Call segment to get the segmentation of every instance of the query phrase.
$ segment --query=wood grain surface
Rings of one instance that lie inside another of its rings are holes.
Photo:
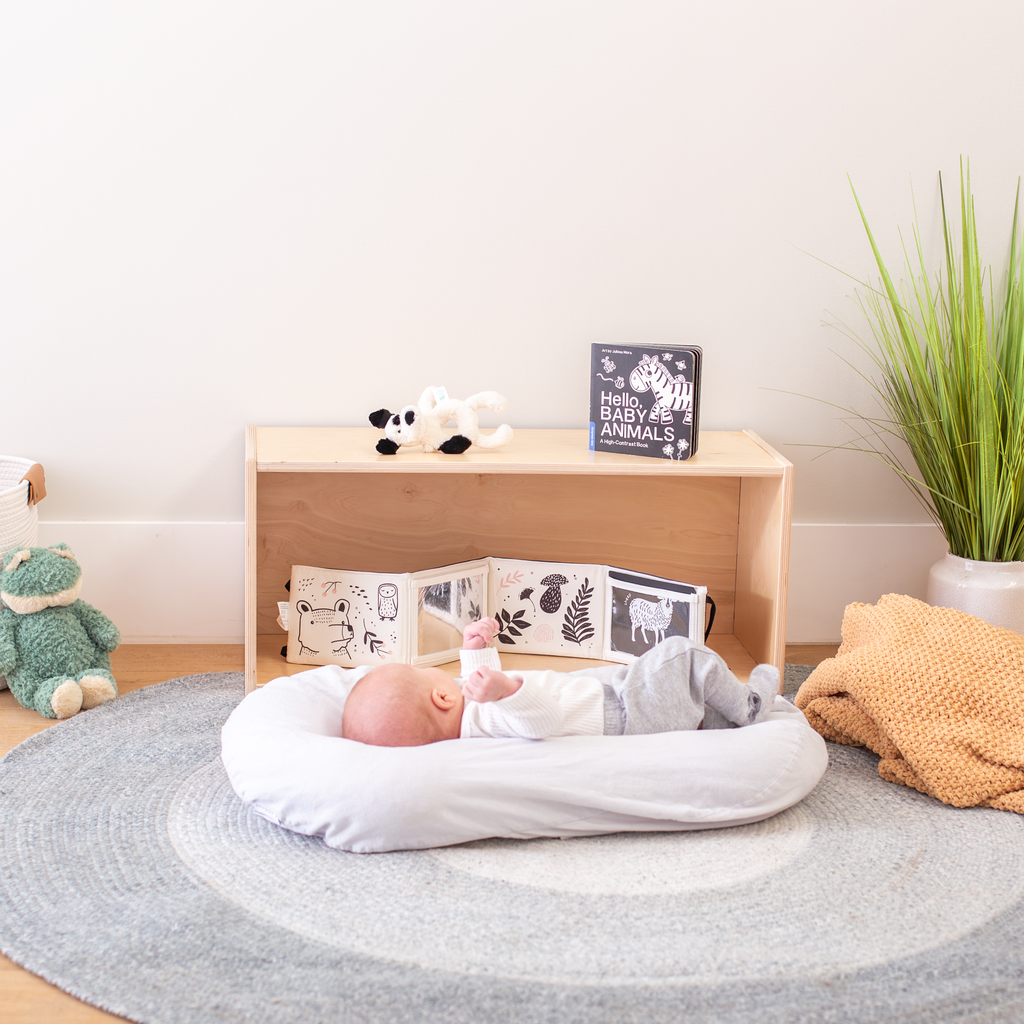
[[[481,475],[446,477],[441,488],[436,478],[401,474],[373,475],[262,473],[257,482],[256,589],[256,630],[263,635],[274,630],[278,601],[288,599],[284,588],[294,564],[379,572],[410,572],[488,556],[605,564],[707,585],[717,604],[720,630],[732,632],[740,480],[735,477],[702,478]]]

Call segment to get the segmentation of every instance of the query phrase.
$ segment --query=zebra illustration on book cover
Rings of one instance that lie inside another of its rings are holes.
[[[702,350],[697,346],[650,348],[635,346],[613,346],[596,343],[592,346],[591,369],[590,450],[682,460],[692,457],[697,449],[699,425],[699,405]]]
[[[674,377],[656,355],[644,355],[635,369],[630,373],[629,382],[632,389],[637,392],[652,391],[654,398],[648,421],[652,423],[674,424],[673,411],[683,411],[683,423],[692,423],[694,385],[681,374]]]

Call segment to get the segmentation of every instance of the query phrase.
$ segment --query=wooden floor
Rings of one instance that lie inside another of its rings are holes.
[[[121,693],[180,676],[205,672],[243,671],[243,647],[231,645],[124,645],[112,655],[112,666]],[[0,955],[0,1024],[96,1024],[123,1020],[79,1001],[59,990]],[[25,739],[56,723],[19,706],[8,690],[0,691],[0,756]],[[834,655],[837,647],[828,645],[788,645],[786,661],[790,663],[815,664]]]
[[[786,644],[786,664],[799,665],[818,665],[822,661],[828,658],[834,657],[838,649],[839,644]]]

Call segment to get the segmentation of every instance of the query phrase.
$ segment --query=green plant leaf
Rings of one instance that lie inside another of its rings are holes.
[[[859,424],[855,440],[837,447],[866,452],[895,470],[919,497],[942,528],[953,554],[973,560],[1024,560],[1024,252],[1019,229],[1019,181],[1011,228],[1009,258],[997,296],[991,273],[983,266],[979,250],[969,168],[961,161],[959,233],[952,224],[939,176],[945,265],[933,274],[927,265],[916,216],[913,234],[917,273],[909,271],[910,258],[904,243],[908,275],[897,288],[877,245],[852,182],[852,192],[880,274],[879,288],[863,282],[855,299],[868,320],[874,344],[857,339],[876,365],[877,377],[870,378],[884,415],[870,418],[845,409]],[[919,477],[902,464],[894,440],[904,441],[914,458]]]

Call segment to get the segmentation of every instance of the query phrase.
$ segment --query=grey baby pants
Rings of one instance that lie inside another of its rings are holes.
[[[598,678],[605,688],[605,734],[644,734],[689,730],[727,728],[751,724],[763,720],[771,709],[779,683],[779,673],[772,665],[759,665],[752,671],[748,685],[739,681],[720,656],[703,645],[681,637],[670,637],[627,665],[612,665],[574,672]]]

